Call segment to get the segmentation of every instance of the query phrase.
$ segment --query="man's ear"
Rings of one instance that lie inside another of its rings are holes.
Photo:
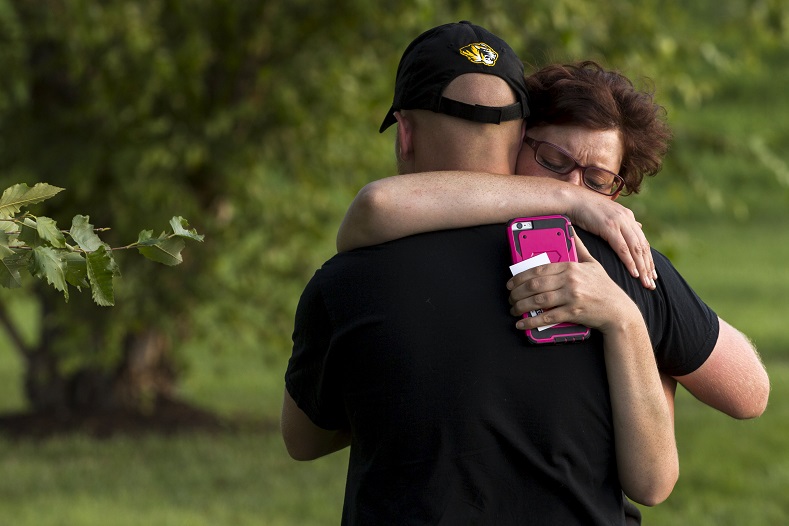
[[[398,111],[393,112],[398,124],[397,129],[397,143],[399,146],[399,151],[396,153],[401,161],[410,161],[413,157],[413,122],[409,118]]]

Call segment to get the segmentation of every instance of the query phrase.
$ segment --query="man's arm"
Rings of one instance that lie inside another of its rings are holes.
[[[749,340],[739,331],[720,318],[720,330],[716,345],[707,360],[695,371],[687,375],[675,377],[677,381],[702,402],[734,418],[745,419],[758,417],[763,413],[767,405],[770,389],[769,378],[756,350]]]
[[[337,375],[327,374],[326,364],[332,333],[331,317],[322,293],[321,281],[322,271],[318,270],[302,292],[295,314],[293,337],[293,349],[286,373],[286,387],[284,391],[281,419],[281,432],[289,454],[296,460],[312,460],[343,448],[350,444],[350,433],[340,430],[332,430],[320,427],[313,422],[312,417],[326,427],[344,428],[348,426],[342,401],[341,384]],[[296,403],[293,396],[301,402],[312,418]]]
[[[288,452],[293,459],[302,461],[315,459],[340,450],[350,445],[352,435],[346,430],[326,430],[314,424],[309,418],[298,406],[285,388],[284,393],[281,420],[281,432]]]
[[[599,235],[610,244],[632,275],[639,276],[644,287],[654,288],[655,268],[648,242],[633,214],[629,209],[610,199],[580,187],[546,177],[517,176],[467,172],[429,172],[395,176],[371,182],[360,191],[349,208],[338,232],[337,247],[340,252],[372,245],[424,232],[504,222],[522,215],[566,214],[577,226]]]

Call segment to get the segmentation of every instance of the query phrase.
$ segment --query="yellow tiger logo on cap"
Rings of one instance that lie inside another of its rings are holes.
[[[498,57],[498,53],[492,49],[489,45],[479,42],[481,43],[473,43],[463,47],[458,51],[471,62],[488,66],[495,66]]]

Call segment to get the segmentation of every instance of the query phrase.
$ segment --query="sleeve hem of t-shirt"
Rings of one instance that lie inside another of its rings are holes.
[[[289,377],[286,376],[285,381],[285,387],[296,404],[305,414],[310,420],[314,424],[322,429],[329,431],[335,431],[343,428],[343,426],[331,421],[330,419],[323,419],[316,416],[317,410],[305,403],[293,394],[299,390],[292,383]]]
[[[668,369],[661,369],[661,372],[665,373],[671,376],[683,376],[693,372],[703,365],[712,353],[717,343],[718,336],[720,331],[720,325],[718,315],[711,311],[712,321],[710,330],[702,348],[687,361],[680,366]]]

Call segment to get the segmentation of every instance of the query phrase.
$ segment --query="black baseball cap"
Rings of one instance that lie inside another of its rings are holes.
[[[396,122],[394,112],[404,109],[422,109],[483,123],[496,123],[524,118],[529,115],[528,98],[525,85],[523,64],[507,43],[486,29],[466,21],[435,27],[421,34],[407,47],[398,66],[393,104],[382,123],[380,133]],[[467,73],[491,74],[504,79],[514,91],[518,101],[511,105],[500,107],[467,104],[443,97],[442,93],[448,84],[457,77]]]

